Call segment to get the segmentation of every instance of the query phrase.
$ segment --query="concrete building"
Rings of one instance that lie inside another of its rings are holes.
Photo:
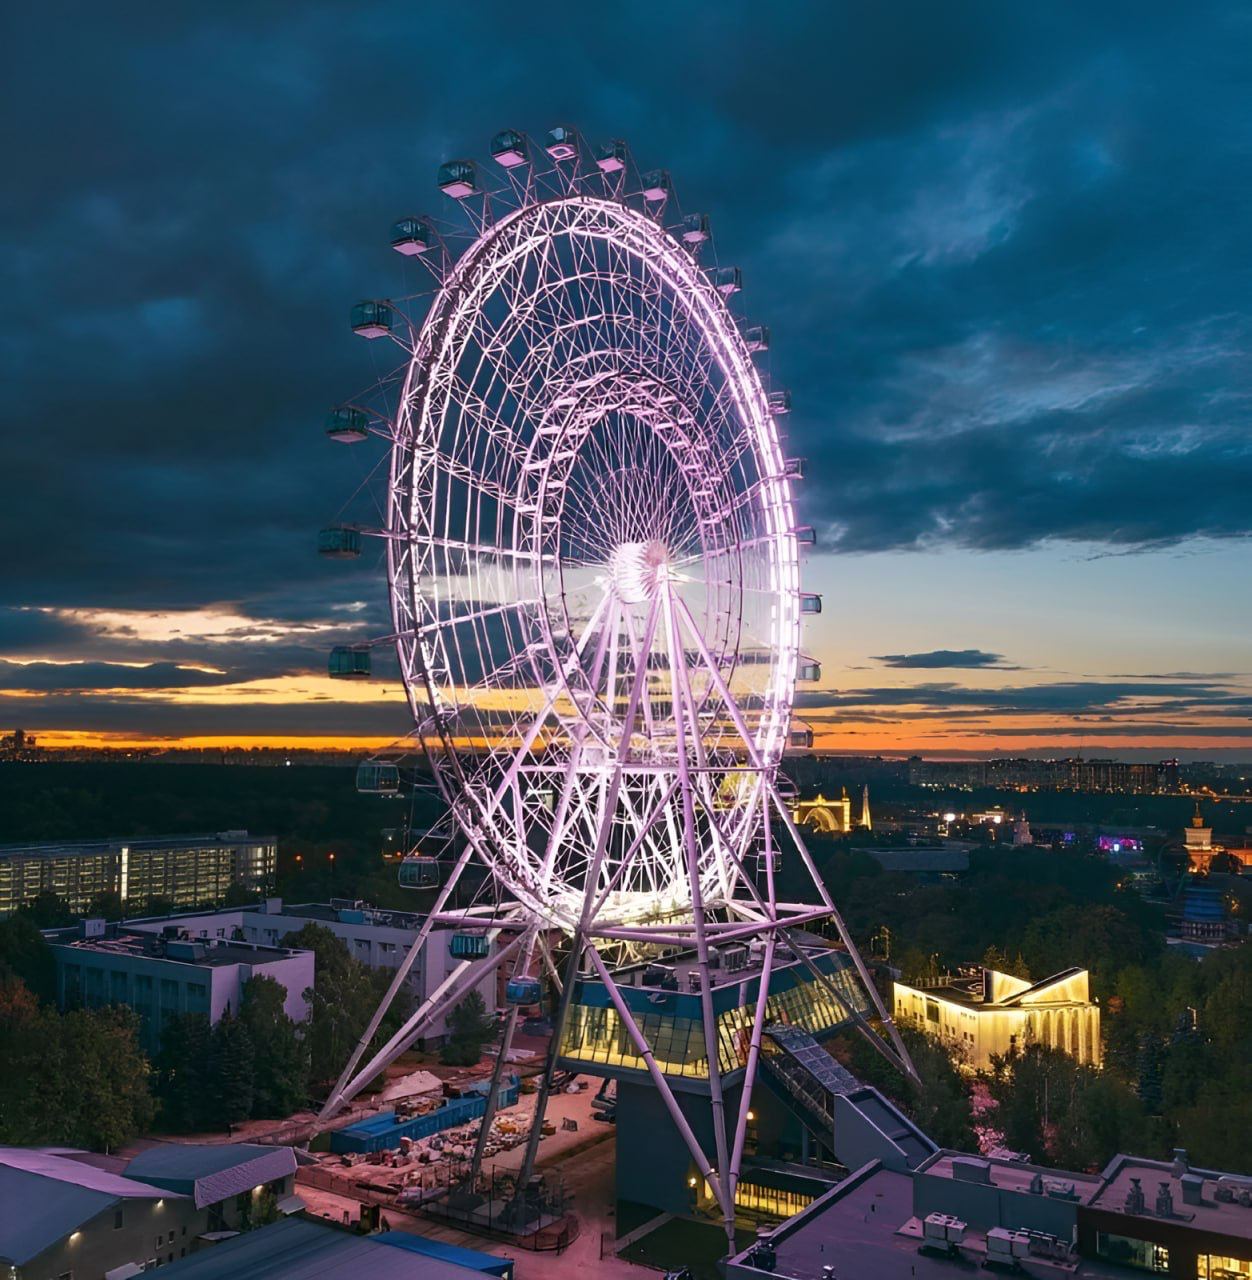
[[[1036,983],[979,967],[929,987],[915,987],[900,982],[894,983],[894,1016],[899,1023],[912,1025],[944,1043],[970,1070],[989,1068],[992,1055],[1003,1055],[1034,1042],[1062,1050],[1083,1063],[1099,1065],[1102,1060],[1099,1005],[1090,997],[1088,971],[1073,967]]]
[[[352,955],[367,967],[394,971],[403,962],[425,918],[418,913],[380,909],[359,901],[334,899],[329,903],[284,904],[280,898],[271,898],[256,906],[127,921],[127,929],[152,933],[175,928],[191,939],[212,942],[236,941],[266,947],[280,946],[284,938],[307,924],[321,925],[342,940]],[[459,962],[450,952],[451,931],[436,934],[415,961],[407,980],[412,1001],[419,1002],[429,997]],[[479,990],[489,1010],[497,1006],[495,975],[485,978]],[[446,1018],[435,1023],[423,1043],[439,1045],[446,1034]]]
[[[168,1019],[178,1014],[203,1013],[215,1024],[227,1009],[238,1012],[245,984],[254,976],[271,976],[286,989],[285,1010],[293,1020],[303,1021],[310,1013],[305,993],[314,983],[313,952],[220,939],[194,940],[153,930],[89,920],[71,928],[44,931],[56,964],[59,1007],[125,1005],[140,1016],[142,1046],[152,1054],[159,1049],[162,1031]]]
[[[1190,1168],[1182,1151],[1171,1164],[1119,1155],[1098,1175],[1053,1170],[1012,1161],[939,1151],[914,1171],[891,1168],[872,1159],[748,1249],[731,1258],[725,1271],[730,1280],[817,1280],[823,1276],[888,1280],[939,1280],[959,1274],[976,1274],[993,1254],[1007,1260],[1006,1270],[1038,1280],[1063,1274],[1076,1280],[1115,1280],[1138,1271],[1193,1280],[1245,1280],[1252,1275],[1252,1210],[1245,1205],[1252,1178]]]
[[[205,1146],[173,1144],[148,1150],[130,1162],[82,1153],[0,1147],[0,1273],[9,1280],[121,1280],[190,1255],[205,1232],[247,1230],[263,1200],[282,1213],[303,1208],[293,1194],[296,1160],[291,1148],[246,1145]]]
[[[221,900],[231,886],[262,893],[274,882],[278,846],[274,838],[250,836],[246,831],[227,831],[213,834],[0,846],[0,917],[9,914],[46,891],[57,894],[74,914],[87,915],[96,896],[116,893],[124,903],[144,903],[153,898],[165,898],[179,907],[195,907]]]

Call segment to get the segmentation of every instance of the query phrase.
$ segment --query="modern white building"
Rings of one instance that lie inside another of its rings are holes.
[[[190,940],[219,944],[233,942],[270,948],[281,946],[285,938],[308,924],[321,925],[343,941],[351,954],[367,967],[393,971],[401,965],[425,918],[417,913],[376,908],[358,900],[334,899],[329,903],[284,904],[281,899],[273,898],[255,906],[127,921],[127,928],[156,934],[173,929],[185,933]],[[450,954],[452,931],[434,931],[411,969],[407,981],[411,1000],[416,1004],[428,998],[461,961]],[[478,989],[489,1011],[498,1005],[495,974],[486,977]],[[424,1039],[429,1044],[439,1044],[447,1034],[446,1019],[438,1019]]]
[[[158,1051],[164,1025],[177,1014],[204,1013],[215,1024],[227,1010],[239,1011],[244,986],[254,976],[275,978],[286,990],[285,1011],[294,1021],[303,1021],[310,1014],[305,992],[314,985],[314,953],[223,938],[181,938],[177,926],[167,931],[168,920],[151,929],[89,920],[68,928],[44,931],[57,965],[58,1002],[61,1007],[123,1005],[135,1010],[141,1021],[141,1042],[150,1053]]]
[[[948,978],[935,986],[915,987],[899,982],[894,983],[894,1016],[897,1023],[911,1025],[942,1042],[968,1069],[988,1069],[993,1055],[1001,1056],[1034,1042],[1059,1049],[1083,1063],[1101,1065],[1100,1007],[1090,996],[1088,971],[1073,967],[1035,983],[983,967]]]

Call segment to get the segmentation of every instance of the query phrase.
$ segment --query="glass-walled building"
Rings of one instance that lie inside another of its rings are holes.
[[[0,916],[8,915],[44,892],[57,894],[74,914],[85,915],[100,894],[117,893],[124,903],[144,904],[153,899],[163,899],[182,909],[218,902],[232,886],[263,893],[274,881],[278,846],[274,837],[250,836],[245,830],[200,835],[0,846]]]

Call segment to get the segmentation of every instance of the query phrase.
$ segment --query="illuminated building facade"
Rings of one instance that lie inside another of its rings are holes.
[[[929,987],[915,987],[899,982],[894,984],[894,1015],[898,1023],[908,1023],[940,1041],[971,1070],[990,1068],[991,1058],[1037,1043],[1061,1050],[1083,1063],[1101,1065],[1100,1009],[1090,996],[1088,971],[1073,967],[1036,983],[982,968]]]
[[[852,832],[851,801],[845,786],[839,799],[828,799],[820,793],[814,799],[799,801],[792,807],[792,816],[797,825],[822,833],[842,835]],[[868,795],[866,791],[866,807],[868,804]]]
[[[4,916],[33,901],[41,893],[55,893],[75,915],[87,915],[94,899],[103,894],[116,893],[124,903],[142,903],[160,898],[181,909],[218,902],[232,886],[261,893],[274,882],[278,846],[274,837],[251,836],[244,830],[201,835],[0,846],[0,916]]]

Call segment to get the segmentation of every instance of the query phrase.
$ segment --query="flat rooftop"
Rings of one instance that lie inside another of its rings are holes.
[[[665,985],[665,977],[670,976],[678,981],[677,992],[690,991],[692,977],[699,974],[697,953],[693,950],[673,954],[654,961],[626,966],[612,972],[617,985],[655,991],[675,990]],[[736,986],[759,976],[763,971],[765,954],[763,948],[753,948],[745,941],[713,947],[719,957],[719,967],[710,967],[711,989]],[[803,946],[806,953],[813,960],[833,954],[846,958],[846,952],[833,950],[822,940],[814,939],[812,943]],[[774,955],[773,971],[778,972],[801,965],[801,961],[779,946]]]
[[[169,940],[151,932],[110,925],[102,937],[83,937],[78,927],[44,931],[44,937],[50,944],[92,954],[163,960],[212,968],[232,965],[265,963],[299,954],[297,950],[283,947],[218,940]]]
[[[1140,1215],[1146,1221],[1167,1221],[1246,1240],[1252,1240],[1252,1209],[1238,1203],[1218,1200],[1215,1195],[1219,1179],[1225,1177],[1237,1178],[1246,1185],[1249,1181],[1246,1175],[1226,1174],[1212,1170],[1190,1169],[1187,1175],[1200,1181],[1200,1203],[1185,1203],[1183,1193],[1183,1179],[1175,1175],[1171,1163],[1155,1161],[1133,1156],[1119,1155],[1106,1168],[1097,1191],[1090,1202],[1091,1208],[1116,1213],[1127,1213],[1126,1200],[1132,1189],[1132,1179],[1138,1179],[1146,1202],[1146,1212]],[[1163,1182],[1172,1193],[1173,1214],[1166,1219],[1154,1212],[1157,1194]]]
[[[954,1275],[991,1275],[979,1269],[985,1238],[972,1232],[967,1238],[975,1247],[965,1250],[961,1260],[919,1252],[920,1231],[916,1226],[906,1235],[901,1229],[914,1222],[912,1176],[887,1170],[875,1164],[853,1174],[773,1233],[777,1261],[772,1273],[752,1268],[741,1253],[731,1260],[729,1277],[772,1276],[777,1280],[821,1280],[823,1266],[833,1266],[835,1276],[871,1280],[951,1280]],[[1028,1257],[1015,1274],[1041,1280],[1063,1276],[1068,1280],[1125,1280],[1126,1270],[1083,1259],[1073,1271],[1045,1261]]]
[[[1072,1202],[1090,1204],[1100,1191],[1103,1182],[1100,1175],[1059,1170],[1017,1161],[990,1157],[981,1157],[949,1150],[942,1150],[917,1171],[918,1175],[927,1175],[961,1181],[959,1162],[976,1161],[987,1168],[991,1185],[1002,1190],[1031,1194],[1033,1179],[1042,1177],[1045,1195],[1069,1187],[1073,1188]],[[1069,1195],[1058,1197],[1071,1200]]]

